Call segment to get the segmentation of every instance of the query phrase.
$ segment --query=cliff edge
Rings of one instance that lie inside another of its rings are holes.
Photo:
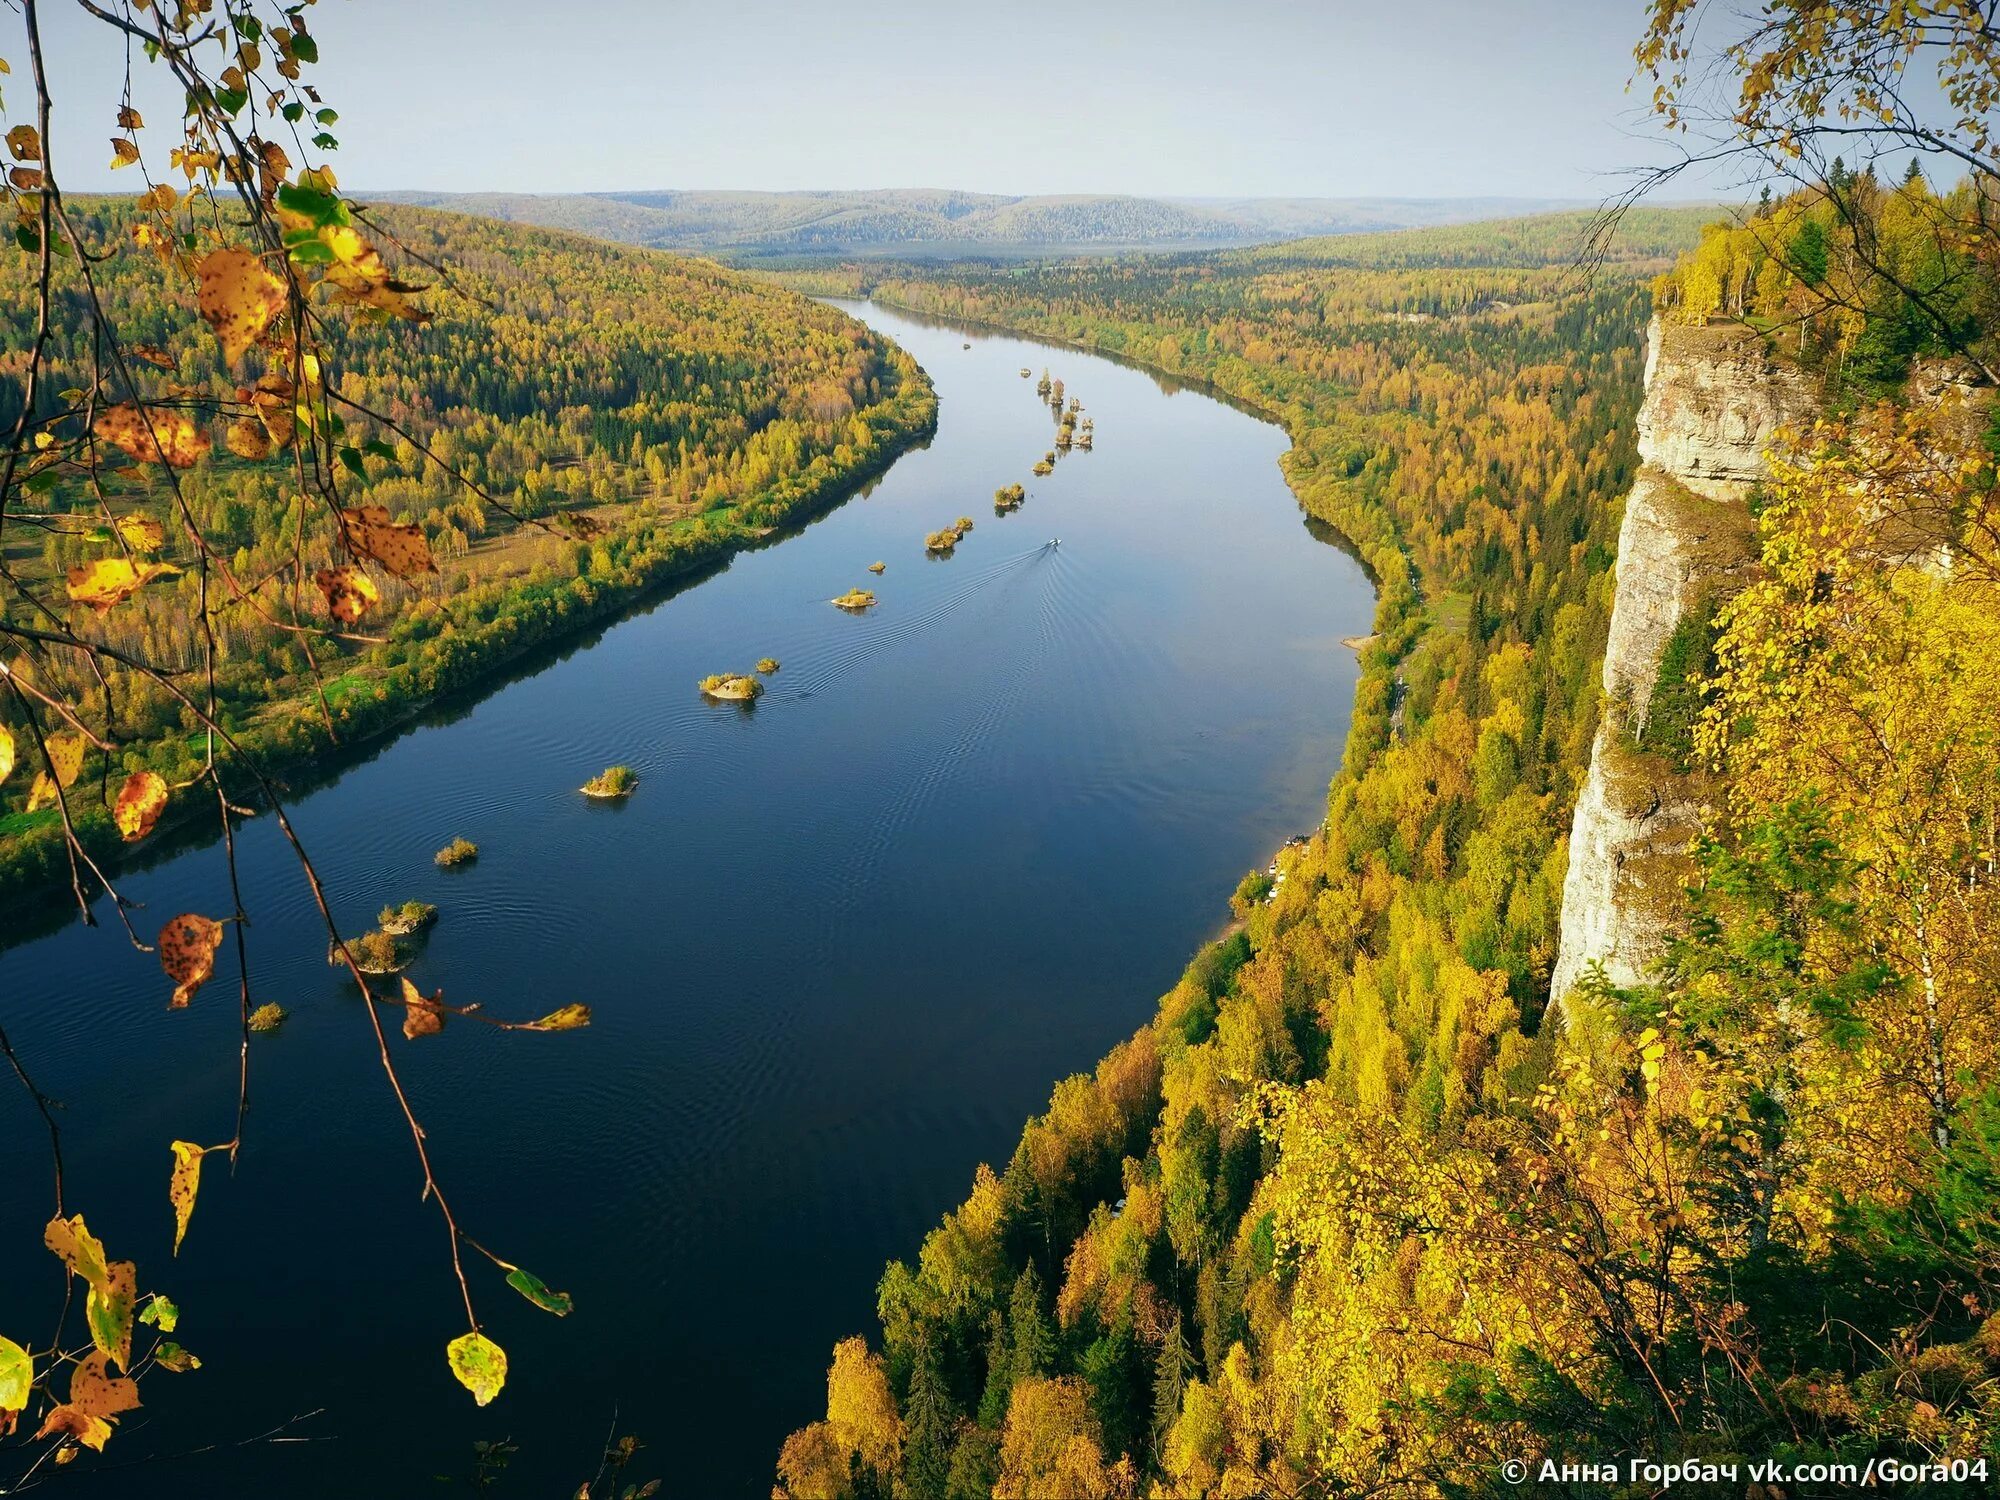
[[[1603,708],[1588,775],[1573,816],[1551,999],[1556,1009],[1593,960],[1616,985],[1638,982],[1663,948],[1666,930],[1691,871],[1687,850],[1700,822],[1701,786],[1666,757],[1639,748],[1663,654],[1684,617],[1714,608],[1755,555],[1755,528],[1745,500],[1765,474],[1764,454],[1780,428],[1809,422],[1818,411],[1818,390],[1809,374],[1771,358],[1759,333],[1740,325],[1697,327],[1667,324],[1656,317],[1649,331],[1645,397],[1638,418],[1638,446],[1643,466],[1626,500],[1615,567],[1615,592],[1603,667]]]

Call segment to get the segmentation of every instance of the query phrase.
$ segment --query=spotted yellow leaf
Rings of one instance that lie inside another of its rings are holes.
[[[429,545],[419,524],[393,522],[386,507],[372,504],[342,510],[340,514],[346,539],[354,553],[374,560],[395,576],[406,579],[437,571]]]
[[[171,1143],[174,1165],[170,1176],[169,1193],[176,1220],[174,1251],[177,1255],[192,1215],[199,1187],[201,1160],[205,1152],[203,1147],[187,1141],[176,1140]]]
[[[325,597],[329,615],[338,622],[351,625],[358,622],[369,608],[380,600],[379,591],[370,578],[358,567],[340,567],[319,570],[314,577],[314,582]]]
[[[259,257],[243,249],[228,248],[212,252],[196,267],[200,285],[196,299],[201,314],[216,332],[226,363],[234,365],[263,332],[285,303],[285,284],[267,268]]]
[[[123,839],[130,842],[142,839],[150,833],[168,804],[168,788],[164,778],[152,771],[138,771],[128,776],[117,796],[114,806],[114,819]]]
[[[134,403],[123,403],[106,409],[93,422],[93,433],[141,462],[164,462],[175,468],[191,467],[210,450],[209,436],[190,418],[182,412],[156,407],[143,410]]]
[[[215,954],[224,930],[220,923],[203,915],[188,913],[172,919],[161,932],[157,945],[163,968],[176,985],[169,1008],[184,1008],[194,993],[213,975]]]
[[[225,433],[225,442],[230,451],[238,457],[251,461],[259,461],[268,457],[273,450],[274,442],[273,435],[267,425],[255,418],[246,416],[237,419],[230,424]]]
[[[164,546],[165,532],[160,522],[149,517],[137,515],[128,515],[118,519],[118,529],[125,541],[133,550],[145,553],[157,552]]]

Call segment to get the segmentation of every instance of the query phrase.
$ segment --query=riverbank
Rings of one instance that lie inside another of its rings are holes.
[[[821,454],[802,471],[721,512],[667,522],[638,520],[582,549],[576,571],[565,579],[541,569],[519,578],[478,585],[396,621],[387,644],[349,658],[319,693],[298,694],[268,704],[231,733],[263,774],[277,781],[335,755],[351,754],[405,728],[446,695],[474,687],[535,649],[623,614],[673,582],[834,509],[936,432],[937,394],[922,368],[904,355],[897,389],[856,415],[867,425],[872,441],[844,464]],[[0,902],[18,909],[71,901],[69,861],[59,815],[49,809],[0,820]],[[153,846],[121,841],[107,806],[72,799],[70,821],[90,857],[112,874]],[[207,795],[175,797],[151,836],[158,841],[215,811]],[[123,770],[144,769],[168,747],[159,743],[121,746]],[[229,787],[231,802],[255,805],[257,798],[246,777]]]

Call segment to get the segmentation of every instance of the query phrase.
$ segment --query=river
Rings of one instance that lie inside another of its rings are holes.
[[[1145,1020],[1197,945],[1219,929],[1236,878],[1319,818],[1347,728],[1358,664],[1340,638],[1369,629],[1373,594],[1358,564],[1304,517],[1280,477],[1281,431],[1208,396],[1079,352],[844,303],[916,354],[941,395],[937,438],[827,517],[426,718],[299,799],[293,816],[353,931],[385,903],[418,897],[443,909],[411,974],[422,987],[514,1017],[586,1001],[596,1020],[586,1032],[513,1036],[464,1022],[397,1051],[441,1179],[467,1232],[576,1298],[572,1316],[552,1319],[469,1260],[483,1322],[511,1359],[506,1393],[482,1411],[450,1380],[442,1349],[465,1325],[444,1244],[353,987],[326,966],[316,913],[270,817],[239,829],[255,996],[292,1012],[282,1031],[254,1039],[248,1143],[235,1173],[211,1157],[185,1248],[172,1259],[168,1140],[227,1140],[238,1088],[234,955],[187,1011],[169,1012],[160,967],[110,927],[68,925],[0,952],[0,1016],[40,1085],[61,1102],[68,1207],[183,1310],[178,1339],[205,1361],[198,1373],[152,1375],[106,1452],[63,1471],[59,1492],[392,1497],[449,1493],[432,1475],[469,1475],[475,1437],[520,1445],[499,1495],[573,1494],[613,1424],[649,1445],[627,1478],[667,1475],[666,1495],[763,1497],[785,1432],[819,1413],[831,1343],[872,1327],[875,1278],[965,1194],[978,1161],[1005,1164],[1026,1115]],[[37,1232],[50,1207],[45,1135],[23,1092],[0,1074],[0,1333],[40,1343],[62,1288]],[[123,882],[148,933],[173,912],[228,910],[224,854],[215,844],[178,852]],[[1054,421],[1021,367],[1058,375],[1096,423],[1097,444],[1035,479]],[[695,682],[770,655],[783,664],[753,708],[703,702]],[[309,1412],[286,1432],[315,1442],[242,1446],[128,1470],[112,1465],[260,1435]],[[575,788],[614,761],[642,777],[628,803],[593,804]],[[922,537],[963,514],[978,523],[950,558],[927,558]],[[476,865],[440,872],[431,853],[459,834],[481,845]],[[877,608],[849,616],[827,602],[857,584],[877,590]],[[1023,509],[996,518],[991,493],[1020,480]]]

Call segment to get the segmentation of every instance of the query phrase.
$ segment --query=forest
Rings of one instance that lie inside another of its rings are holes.
[[[776,1493],[804,1499],[1505,1493],[1505,1462],[1634,1454],[1686,1466],[1690,1493],[1739,1494],[1744,1463],[1877,1464],[1907,1480],[1973,1474],[1999,1456],[2000,1118],[1991,883],[2000,792],[1992,676],[1996,427],[1938,390],[1980,387],[1996,329],[1987,186],[1933,190],[1914,168],[1891,186],[1837,166],[1823,181],[1738,213],[1637,211],[1579,279],[1585,223],[1556,219],[1123,262],[1011,268],[852,267],[813,273],[811,284],[1116,352],[1253,402],[1291,434],[1286,473],[1302,505],[1353,540],[1381,587],[1352,733],[1315,836],[1237,894],[1238,930],[1197,955],[1147,1028],[1056,1090],[1008,1159],[878,1284],[879,1329],[833,1350],[825,1415],[784,1444]],[[1760,558],[1739,592],[1676,637],[1661,668],[1659,725],[1717,787],[1664,962],[1639,986],[1548,994],[1572,810],[1604,701],[1598,681],[1651,307],[1670,319],[1741,319],[1823,383],[1826,421],[1789,437],[1753,507]]]
[[[304,577],[336,562],[330,538],[294,555],[306,509],[291,475],[241,432],[178,475],[178,489],[242,593],[213,618],[221,662],[215,684],[220,721],[274,768],[300,764],[401,722],[439,694],[471,684],[530,647],[626,606],[646,591],[839,500],[929,431],[936,417],[928,382],[908,356],[837,312],[708,265],[420,208],[394,208],[383,221],[410,261],[450,266],[423,328],[398,320],[356,324],[345,342],[343,476],[351,505],[380,505],[394,524],[420,527],[436,570],[407,580],[383,576],[351,601],[356,613],[380,601],[395,617],[319,643],[291,628]],[[106,644],[139,657],[192,666],[203,644],[192,606],[203,584],[177,538],[171,491],[154,465],[128,464],[98,479],[52,469],[4,534],[7,563],[29,585],[57,583],[104,552],[111,510],[124,532],[161,538],[149,557],[166,571],[103,617]],[[70,798],[76,831],[100,854],[120,844],[113,814],[118,780],[146,770],[185,785],[203,757],[200,728],[164,682],[133,672],[108,676],[117,754],[94,751],[63,780],[100,791]],[[168,261],[127,254],[105,261],[96,282],[108,315],[146,341],[146,377],[170,387],[206,382],[204,340],[183,328]],[[48,892],[65,865],[59,814],[19,776],[0,786],[0,895]],[[0,341],[25,349],[35,327],[32,263],[17,256],[0,276]],[[144,222],[129,200],[84,200],[69,209],[86,238],[113,245]],[[89,356],[80,322],[54,350],[47,389],[86,385]],[[95,690],[91,667],[77,659],[46,664],[52,692]],[[0,386],[0,424],[17,420],[19,386]],[[15,595],[2,608],[27,621],[34,607]],[[324,603],[307,585],[306,613]]]

